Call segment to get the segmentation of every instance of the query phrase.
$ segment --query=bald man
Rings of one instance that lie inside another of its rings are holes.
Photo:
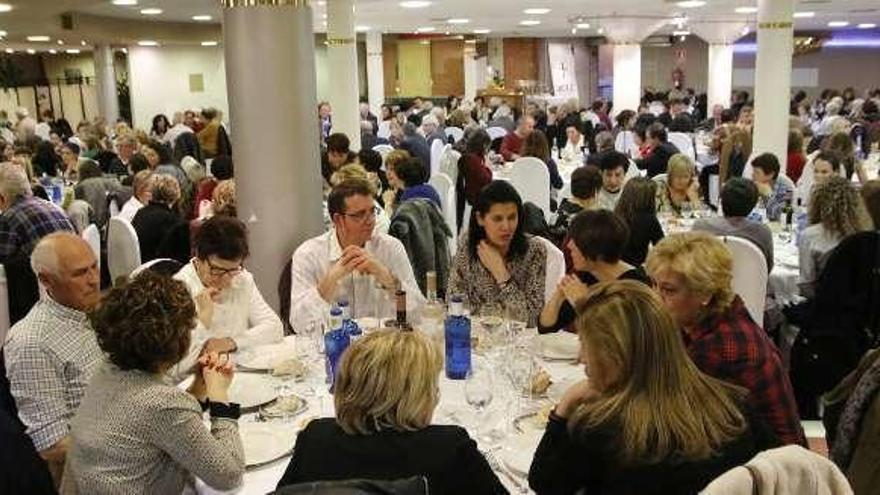
[[[76,411],[89,380],[103,357],[85,313],[98,304],[100,297],[99,276],[96,259],[89,245],[77,235],[68,233],[53,233],[40,240],[31,254],[31,266],[48,295],[37,303],[26,316],[10,329],[4,348],[6,363],[6,373],[19,416],[36,449],[46,461],[55,480],[59,480],[68,444],[68,423]]]

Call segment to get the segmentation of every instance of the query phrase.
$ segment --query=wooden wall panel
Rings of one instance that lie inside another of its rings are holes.
[[[539,76],[539,65],[538,60],[539,40],[532,38],[506,38],[503,40],[504,62],[504,71],[505,85],[507,89],[516,89],[517,80],[538,80]]]
[[[398,45],[398,59],[399,81],[398,85],[400,89],[399,96],[406,97],[425,97],[431,95],[431,49],[430,45],[417,40],[399,40]]]
[[[463,60],[464,40],[432,40],[431,45],[431,65],[433,86],[432,91],[433,96],[464,95],[464,79]]]

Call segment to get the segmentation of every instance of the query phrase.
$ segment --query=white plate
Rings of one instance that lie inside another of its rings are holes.
[[[580,344],[577,335],[569,332],[560,331],[554,333],[541,335],[538,337],[542,354],[544,358],[549,359],[572,360],[577,360],[580,349]]]
[[[228,393],[230,401],[237,403],[244,409],[256,407],[274,400],[277,396],[274,383],[269,375],[249,373],[242,373],[240,372],[235,374]]]
[[[260,346],[237,352],[234,356],[234,361],[241,367],[253,370],[270,371],[274,368],[275,364],[285,359],[296,357],[296,352],[293,343],[286,340],[278,343]]]
[[[520,434],[512,437],[505,441],[504,445],[499,457],[504,464],[518,475],[527,476],[536,449],[541,438],[541,434]]]
[[[239,422],[239,430],[243,447],[246,466],[254,466],[264,464],[288,455],[292,452],[298,431],[294,424],[245,422]]]

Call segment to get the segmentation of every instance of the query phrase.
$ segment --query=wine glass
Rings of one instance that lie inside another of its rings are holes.
[[[494,395],[494,389],[492,375],[487,371],[472,365],[472,369],[469,371],[464,384],[465,397],[468,404],[475,409],[474,422],[474,428],[478,437],[482,432],[482,426],[485,422],[485,410],[492,402]]]
[[[501,339],[499,334],[502,330],[504,322],[503,314],[503,310],[500,304],[494,303],[486,303],[480,309],[480,323],[483,328],[487,342],[492,349],[500,343]]]
[[[323,360],[321,357],[321,347],[320,343],[323,339],[320,322],[310,321],[300,329],[300,333],[297,336],[297,348],[299,357],[306,367],[303,393],[307,396],[311,396],[315,395],[317,388],[321,386],[323,382],[324,370]]]

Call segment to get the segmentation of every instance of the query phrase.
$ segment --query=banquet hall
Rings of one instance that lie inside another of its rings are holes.
[[[880,494],[880,86],[880,7],[871,0],[0,0],[0,437],[0,493],[5,494],[656,494]]]

